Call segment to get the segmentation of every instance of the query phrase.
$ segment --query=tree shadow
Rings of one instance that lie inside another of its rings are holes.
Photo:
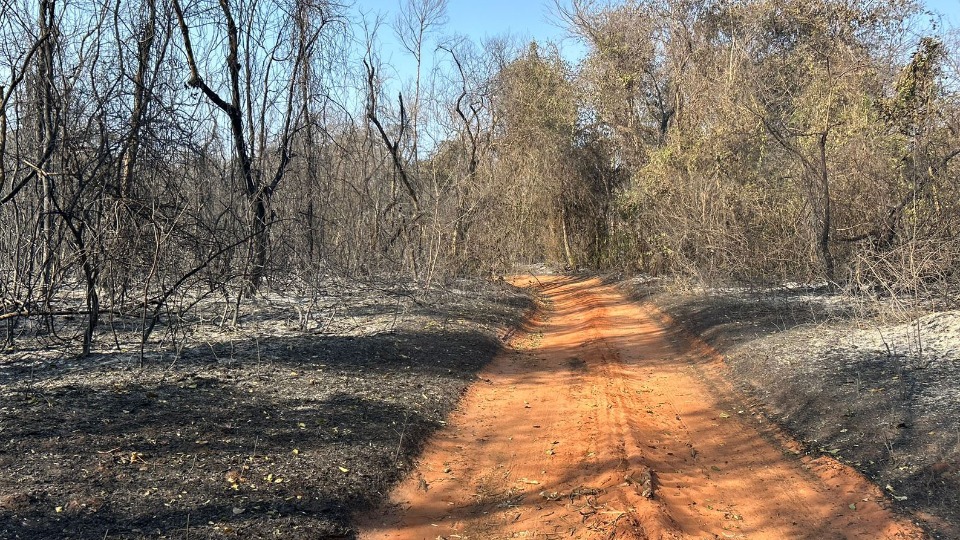
[[[200,344],[183,350],[173,365],[133,368],[129,358],[104,356],[98,366],[80,372],[51,368],[4,381],[4,403],[0,410],[0,471],[5,472],[0,482],[0,506],[0,537],[31,539],[66,538],[132,538],[184,534],[189,526],[191,538],[351,537],[350,513],[377,504],[410,466],[423,444],[441,425],[477,372],[501,350],[500,342],[488,331],[467,328],[443,329],[434,324],[429,330],[397,330],[369,336],[300,336],[242,340],[229,344]]]

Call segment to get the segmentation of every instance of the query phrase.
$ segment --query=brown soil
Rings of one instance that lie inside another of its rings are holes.
[[[508,538],[922,538],[921,529],[891,513],[881,492],[851,468],[828,457],[810,458],[748,407],[741,404],[719,373],[720,357],[702,341],[668,331],[668,318],[651,307],[640,307],[597,280],[548,277],[516,280],[521,285],[536,282],[544,304],[542,314],[512,340],[513,350],[498,356],[470,389],[456,412],[427,448],[417,469],[391,494],[390,502],[374,514],[358,516],[365,539]]]

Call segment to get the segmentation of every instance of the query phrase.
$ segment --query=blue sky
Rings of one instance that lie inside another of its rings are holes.
[[[563,30],[550,23],[553,0],[448,0],[448,17],[447,32],[465,35],[478,42],[484,38],[508,33],[540,39],[556,38],[562,36]],[[401,0],[357,0],[356,7],[363,11],[380,11],[391,17],[397,12]]]
[[[954,26],[960,26],[960,0],[927,0],[925,3],[930,10],[944,14],[946,19]]]
[[[479,46],[486,39],[510,35],[521,43],[534,39],[541,41],[551,40],[560,44],[562,51],[567,58],[579,58],[584,52],[583,46],[572,39],[565,39],[566,31],[556,20],[552,13],[554,6],[553,0],[448,0],[447,21],[441,31],[446,36],[458,35],[467,37]],[[397,71],[398,75],[407,76],[413,69],[414,65],[408,54],[397,47],[393,31],[390,25],[398,13],[401,0],[357,0],[354,8],[371,16],[378,13],[385,16],[384,25],[379,32],[379,38],[383,46],[381,50],[382,60]]]
[[[484,38],[509,33],[517,36],[543,40],[550,39],[561,39],[565,33],[563,29],[557,27],[551,14],[554,4],[553,0],[449,0],[447,32],[467,35],[478,43]],[[929,9],[943,14],[956,26],[960,25],[960,0],[927,0],[923,2]],[[369,10],[382,12],[392,16],[397,10],[400,0],[357,0],[357,7],[365,11]]]

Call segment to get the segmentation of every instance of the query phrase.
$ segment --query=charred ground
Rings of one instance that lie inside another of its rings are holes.
[[[489,285],[469,285],[466,289],[400,294],[373,289],[357,292],[323,331],[297,331],[295,312],[264,301],[237,331],[200,330],[175,354],[151,356],[141,369],[135,354],[120,352],[79,360],[42,351],[24,351],[2,358],[0,381],[0,537],[14,539],[277,538],[351,538],[350,512],[375,504],[409,467],[425,439],[442,424],[477,371],[499,351],[502,332],[519,323],[530,302],[517,290]]]

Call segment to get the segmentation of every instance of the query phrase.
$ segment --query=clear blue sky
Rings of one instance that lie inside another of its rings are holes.
[[[943,14],[949,23],[956,27],[960,26],[960,0],[927,0],[923,3],[931,10]]]
[[[448,0],[448,21],[446,32],[465,35],[478,42],[487,37],[491,37],[507,33],[539,39],[547,39],[561,37],[564,31],[549,23],[553,0]],[[363,11],[379,11],[392,18],[397,11],[401,0],[357,0],[356,7]]]

